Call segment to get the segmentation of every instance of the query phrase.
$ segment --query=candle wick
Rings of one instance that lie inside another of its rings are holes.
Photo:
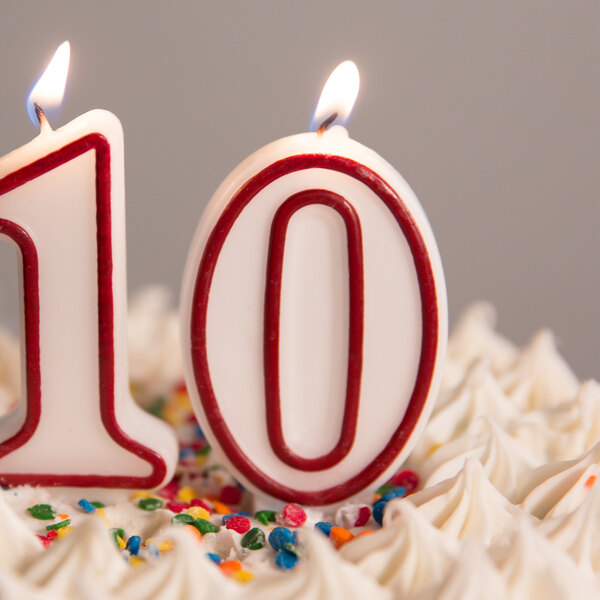
[[[51,130],[52,129],[46,117],[44,110],[38,102],[34,102],[34,107],[35,111],[40,127],[41,131]]]
[[[317,133],[318,135],[322,135],[333,123],[337,118],[338,116],[338,112],[333,112],[328,118],[323,121],[319,127],[318,126]]]

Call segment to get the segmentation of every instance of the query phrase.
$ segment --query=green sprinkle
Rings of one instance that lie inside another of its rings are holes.
[[[200,449],[196,452],[196,456],[202,456],[207,454],[210,453],[211,449],[210,445],[206,444],[205,446]]]
[[[382,496],[386,494],[396,488],[396,486],[389,484],[384,484],[377,489],[375,493],[378,494]]]
[[[104,508],[105,506],[105,504],[99,501],[92,501],[91,504],[96,508]]]
[[[255,517],[256,520],[265,525],[267,525],[271,522],[276,522],[276,514],[274,511],[266,510],[261,510],[256,512]]]
[[[163,414],[163,410],[167,402],[166,398],[160,397],[147,409],[149,413],[155,416],[160,418]]]
[[[189,514],[185,513],[176,514],[171,520],[171,523],[175,525],[193,524],[195,519]]]
[[[71,522],[71,519],[66,519],[64,520],[59,522],[51,525],[46,526],[46,531],[56,530],[69,526]]]
[[[207,533],[215,533],[219,531],[219,527],[215,525],[209,521],[204,519],[195,519],[191,524],[203,535]]]
[[[163,502],[159,499],[150,497],[151,498],[144,498],[140,499],[138,503],[138,507],[144,510],[149,511],[153,511],[163,506]]]
[[[251,550],[257,550],[261,548],[265,545],[265,534],[260,528],[256,527],[249,530],[243,537],[241,541],[241,545]]]
[[[47,504],[37,504],[27,509],[30,513],[32,517],[42,520],[53,520],[56,516],[56,512],[51,505]]]
[[[124,530],[121,528],[110,528],[110,533],[117,548],[120,549],[119,540],[118,542],[118,537],[124,538]]]

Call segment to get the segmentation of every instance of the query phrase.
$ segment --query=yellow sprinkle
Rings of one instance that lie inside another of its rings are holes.
[[[119,546],[120,549],[124,549],[126,547],[126,543],[124,541],[121,537],[117,535],[117,542]]]
[[[159,544],[158,547],[159,552],[165,552],[170,550],[173,548],[173,544],[172,540],[165,540],[165,541]]]
[[[429,456],[433,455],[442,445],[443,444],[439,443],[431,446],[427,454]]]
[[[201,455],[197,455],[195,461],[197,466],[203,466],[205,463],[207,459],[207,455],[205,454]]]
[[[147,498],[151,496],[150,492],[144,491],[137,491],[131,496],[131,500],[134,500],[140,498]]]
[[[179,490],[177,495],[177,499],[183,502],[189,503],[198,496],[195,492],[190,486],[185,486]]]
[[[68,527],[64,527],[57,530],[57,536],[58,538],[62,538],[67,536],[72,532],[73,528],[74,527],[66,526]]]
[[[193,506],[183,511],[190,515],[196,519],[200,518],[201,519],[210,520],[210,514],[205,508],[198,506]]]
[[[144,546],[146,546],[152,542],[155,541],[156,538],[152,537],[148,537],[143,543]]]
[[[129,563],[132,567],[136,568],[141,566],[141,565],[145,563],[145,561],[141,558],[137,556],[133,555],[131,557],[130,555]]]
[[[97,509],[96,513],[103,521],[108,528],[112,528],[112,525],[105,512],[103,508],[98,508],[100,509]]]
[[[247,583],[253,579],[255,577],[253,573],[246,571],[238,571],[234,573],[233,573],[231,577],[241,583]]]

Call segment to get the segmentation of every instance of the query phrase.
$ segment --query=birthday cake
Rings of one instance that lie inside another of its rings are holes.
[[[460,319],[450,339],[441,391],[431,418],[413,453],[398,473],[363,503],[349,503],[329,513],[290,503],[277,512],[258,505],[216,461],[195,419],[182,379],[177,317],[162,289],[150,289],[133,299],[130,311],[130,368],[133,394],[142,406],[175,427],[181,448],[175,479],[155,492],[18,487],[0,491],[0,599],[91,599],[276,598],[363,598],[460,599],[483,598],[594,598],[600,593],[600,486],[596,483],[600,468],[600,385],[592,380],[581,384],[559,354],[550,331],[537,333],[523,350],[494,332],[494,310],[487,304],[472,305]],[[9,334],[0,334],[0,408],[6,413],[19,397],[18,347]]]

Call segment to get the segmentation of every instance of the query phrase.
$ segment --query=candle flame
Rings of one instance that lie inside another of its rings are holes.
[[[59,108],[63,99],[68,72],[70,56],[70,45],[67,40],[58,47],[44,72],[32,88],[27,99],[26,105],[28,114],[32,122],[36,125],[41,122],[36,114],[36,103],[45,112],[54,108]]]
[[[360,80],[357,65],[352,61],[348,60],[339,64],[332,72],[324,86],[311,122],[311,130],[321,133],[329,127],[335,124],[344,125],[349,118],[358,93]]]

